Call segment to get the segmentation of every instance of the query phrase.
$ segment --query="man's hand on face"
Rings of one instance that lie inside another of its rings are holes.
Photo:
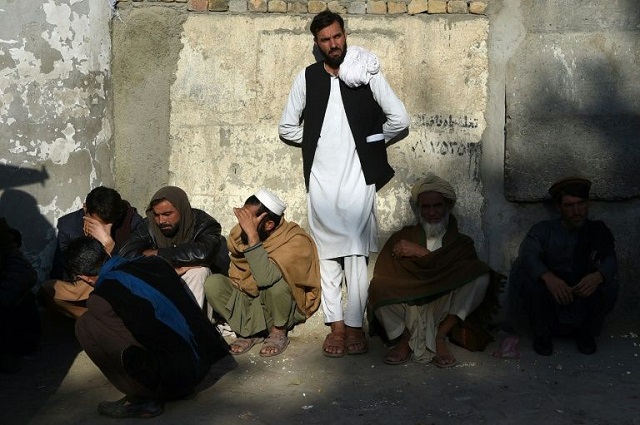
[[[599,285],[604,281],[603,276],[600,272],[594,272],[583,277],[577,285],[573,289],[573,295],[580,297],[588,297],[593,294]]]
[[[573,291],[571,287],[567,285],[565,281],[559,278],[550,272],[545,272],[541,277],[548,289],[551,293],[558,304],[567,305],[573,302]]]
[[[258,230],[258,227],[267,214],[266,211],[258,216],[255,216],[254,213],[243,207],[244,208],[234,208],[233,210],[240,226],[247,236],[248,240],[248,246],[253,246],[260,242]]]
[[[430,253],[431,252],[427,248],[415,243],[407,241],[403,239],[396,243],[392,250],[392,254],[394,257],[401,258],[409,257],[414,258],[421,257]]]
[[[106,224],[102,223],[98,220],[85,214],[84,219],[83,227],[85,235],[90,236],[102,243],[107,253],[111,254],[115,246],[115,243],[111,236],[111,232],[112,224]]]

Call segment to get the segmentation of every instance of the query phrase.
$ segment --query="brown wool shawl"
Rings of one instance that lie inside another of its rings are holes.
[[[426,246],[426,240],[423,228],[419,224],[406,227],[392,235],[378,256],[369,290],[369,305],[372,312],[381,306],[398,303],[421,304],[427,303],[472,281],[491,270],[487,265],[478,259],[472,238],[458,232],[457,220],[451,215],[443,241],[442,247],[420,258],[393,258],[392,248],[402,239]]]
[[[320,277],[319,260],[315,244],[308,234],[295,223],[287,222],[283,217],[281,222],[271,235],[263,242],[262,246],[266,251],[270,260],[276,264],[282,273],[284,279],[289,285],[298,308],[308,318],[318,309],[320,302]],[[237,288],[251,296],[258,296],[259,292],[257,284],[251,273],[248,262],[243,253],[249,247],[241,241],[241,227],[237,224],[230,232],[228,243],[231,259],[229,277]]]
[[[146,211],[146,215],[150,224],[149,227],[158,248],[166,248],[171,247],[192,241],[193,226],[194,222],[193,212],[187,195],[181,188],[173,186],[166,186],[157,191],[152,198],[149,206]],[[172,237],[166,237],[155,223],[155,219],[153,211],[150,204],[159,199],[166,199],[173,205],[180,214],[180,220],[178,224],[178,233]]]

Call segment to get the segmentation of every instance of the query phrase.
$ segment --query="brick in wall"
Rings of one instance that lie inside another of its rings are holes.
[[[428,11],[428,0],[411,0],[407,8],[407,12],[410,14],[416,14],[426,12]]]
[[[327,6],[325,2],[323,1],[312,0],[308,2],[308,12],[314,14],[320,13],[321,12],[325,10],[327,10]]]
[[[469,5],[469,12],[473,14],[484,14],[486,10],[487,6],[487,2],[485,1],[471,1]]]
[[[387,6],[385,1],[379,0],[369,0],[367,4],[367,13],[371,14],[382,15],[387,13]]]
[[[447,12],[453,14],[464,14],[468,13],[468,8],[466,0],[452,0],[454,1],[449,1],[447,5]]]

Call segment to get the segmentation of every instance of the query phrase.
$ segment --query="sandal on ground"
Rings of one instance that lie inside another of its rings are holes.
[[[456,365],[457,364],[457,360],[456,359],[452,354],[447,354],[449,355],[436,355],[432,358],[431,363],[440,368],[450,368]]]
[[[278,355],[285,351],[289,343],[289,339],[285,333],[271,333],[265,340],[260,351],[259,355],[262,357],[270,357]],[[275,351],[271,352],[272,348]],[[270,351],[263,351],[268,350]]]
[[[326,337],[322,347],[324,356],[335,358],[343,357],[345,354],[345,335],[342,333],[330,332]],[[328,347],[337,347],[341,350],[335,353],[328,351]]]
[[[251,349],[254,345],[265,340],[261,337],[246,338],[238,337],[230,343],[229,353],[233,355],[240,355],[245,353]],[[233,347],[239,347],[236,351],[232,350]]]
[[[345,341],[345,350],[347,354],[352,355],[363,354],[368,352],[368,343],[365,335],[363,331],[347,331]],[[363,346],[360,348],[354,348],[359,345]]]
[[[387,352],[383,358],[383,363],[390,365],[400,365],[406,363],[410,359],[411,355],[411,349],[405,350],[396,345],[396,346],[392,348]]]

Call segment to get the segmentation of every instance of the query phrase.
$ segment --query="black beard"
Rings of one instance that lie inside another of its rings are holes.
[[[166,237],[170,238],[176,235],[178,231],[178,225],[175,225],[177,226],[166,228],[160,228],[161,233]]]
[[[347,45],[345,41],[343,52],[342,50],[342,55],[336,58],[333,58],[326,54],[321,49],[321,53],[324,58],[325,63],[330,67],[334,69],[337,69],[342,63],[343,62],[347,52]]]

